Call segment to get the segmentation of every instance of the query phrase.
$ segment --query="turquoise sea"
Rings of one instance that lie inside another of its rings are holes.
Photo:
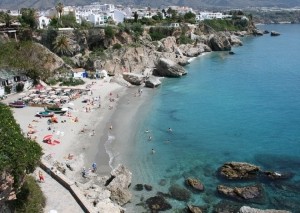
[[[174,212],[185,207],[187,203],[200,206],[206,206],[207,212],[213,212],[213,207],[221,201],[229,202],[226,198],[219,196],[216,190],[217,184],[238,185],[261,184],[264,190],[264,200],[257,203],[236,203],[240,205],[245,204],[252,207],[290,210],[294,212],[300,212],[300,53],[300,25],[263,25],[258,28],[277,31],[282,34],[277,37],[272,37],[268,34],[260,37],[243,37],[244,46],[232,48],[236,55],[230,55],[226,52],[213,52],[199,57],[186,67],[188,75],[178,79],[164,79],[161,87],[157,89],[150,105],[150,109],[137,131],[131,155],[123,157],[122,161],[126,164],[133,173],[133,186],[138,183],[149,184],[153,186],[153,191],[149,192],[145,191],[137,192],[133,190],[134,196],[133,202],[127,207],[134,212],[140,212],[136,204],[154,195],[159,191],[167,194],[169,186],[176,183],[184,188],[184,178],[192,176],[202,180],[206,190],[199,194],[194,194],[188,202],[177,201],[170,198],[167,199],[173,208],[167,212]],[[217,170],[224,163],[229,161],[238,161],[252,163],[266,170],[294,173],[294,178],[283,181],[227,182],[217,177]],[[156,154],[150,153],[153,148]],[[172,128],[172,132],[168,132],[168,128]],[[152,140],[148,141],[150,135]],[[148,129],[149,133],[144,132]]]

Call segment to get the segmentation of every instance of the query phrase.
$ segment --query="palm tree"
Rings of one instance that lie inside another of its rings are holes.
[[[63,3],[59,2],[55,7],[57,12],[59,15],[60,22],[61,22],[61,18],[64,7]]]
[[[70,55],[71,53],[71,44],[70,40],[67,36],[62,34],[62,35],[57,36],[54,42],[53,43],[53,49],[57,54],[62,55]]]

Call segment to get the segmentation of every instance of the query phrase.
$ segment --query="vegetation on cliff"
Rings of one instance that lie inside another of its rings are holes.
[[[20,192],[19,187],[23,184],[24,178],[28,173],[32,173],[39,162],[42,154],[42,149],[36,142],[29,139],[24,136],[20,127],[16,122],[13,116],[10,108],[6,105],[0,103],[0,145],[0,164],[1,184],[7,185],[1,193],[1,200],[0,204],[9,198],[10,193],[14,191],[16,193]],[[8,179],[2,177],[8,177],[12,175],[12,181],[7,181]]]

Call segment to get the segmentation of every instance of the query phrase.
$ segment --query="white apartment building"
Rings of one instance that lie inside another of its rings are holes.
[[[196,16],[196,21],[202,21],[208,19],[221,19],[231,17],[231,15],[224,15],[220,12],[215,12],[217,13],[212,12],[208,12],[204,11],[205,12],[201,12],[197,15]]]

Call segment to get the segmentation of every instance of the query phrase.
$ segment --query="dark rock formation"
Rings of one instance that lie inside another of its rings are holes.
[[[290,211],[280,210],[271,209],[263,210],[258,209],[249,207],[250,206],[244,206],[242,207],[241,207],[238,213],[291,213]]]
[[[233,213],[238,212],[242,205],[231,201],[221,200],[223,201],[221,201],[215,205],[213,207],[213,212],[216,213]]]
[[[230,187],[222,185],[219,185],[217,188],[218,193],[219,193],[229,198],[232,198],[241,201],[246,200],[250,201],[255,199],[259,199],[263,197],[263,193],[262,195],[263,189],[259,185],[240,187]]]
[[[145,82],[145,86],[150,88],[154,88],[160,85],[161,84],[161,80],[160,82],[159,78],[152,76],[150,76]]]
[[[147,184],[144,184],[144,188],[148,191],[152,191],[152,186]]]
[[[209,38],[209,44],[210,48],[214,51],[230,51],[231,49],[231,45],[229,41],[226,36],[222,33],[214,33],[216,34],[211,34]]]
[[[144,189],[143,184],[136,184],[134,188],[136,191],[142,191]]]
[[[264,33],[265,34],[269,34],[270,32],[268,30],[264,30],[263,34]]]
[[[185,184],[190,187],[195,191],[201,192],[204,191],[204,185],[198,180],[194,178],[188,178],[185,180]]]
[[[162,179],[159,181],[159,185],[164,186],[168,183],[167,182],[166,179]]]
[[[237,37],[239,36],[234,35],[230,35],[229,40],[231,45],[234,46],[243,46],[243,42]]]
[[[162,58],[160,58],[156,65],[156,69],[154,69],[153,74],[155,75],[169,77],[181,77],[181,76],[186,74],[187,73],[183,67],[177,64],[171,60],[170,59]]]
[[[265,177],[270,180],[284,180],[292,178],[294,175],[293,173],[289,173],[285,172],[286,173],[280,173],[272,171],[264,171],[263,170],[262,175]]]
[[[262,36],[263,34],[264,33],[260,30],[256,29],[253,30],[253,35],[258,36]]]
[[[164,197],[158,196],[153,196],[155,197],[150,197],[150,198],[146,200],[146,203],[150,209],[154,212],[165,211],[171,209],[172,207],[165,199]]]
[[[111,200],[115,201],[118,205],[123,205],[130,201],[130,200],[132,196],[128,188],[131,183],[132,175],[132,173],[126,168],[122,165],[118,165],[115,169],[112,170],[111,175],[113,178],[109,184],[108,184],[107,188],[111,193]]]
[[[191,205],[188,205],[188,208],[189,212],[194,213],[202,213],[202,211],[200,207]]]
[[[123,78],[127,81],[134,85],[140,85],[144,82],[145,76],[139,74],[124,72],[123,74]]]
[[[280,34],[280,33],[275,31],[271,31],[271,34],[269,35],[274,36],[279,36]]]
[[[178,185],[173,185],[169,188],[169,192],[171,196],[171,197],[177,200],[184,201],[188,201],[190,199],[191,195],[191,193],[187,190],[183,188]]]
[[[259,167],[248,163],[240,162],[228,162],[224,164],[219,170],[220,175],[225,178],[234,180],[235,179],[251,179],[256,178],[259,170]]]

